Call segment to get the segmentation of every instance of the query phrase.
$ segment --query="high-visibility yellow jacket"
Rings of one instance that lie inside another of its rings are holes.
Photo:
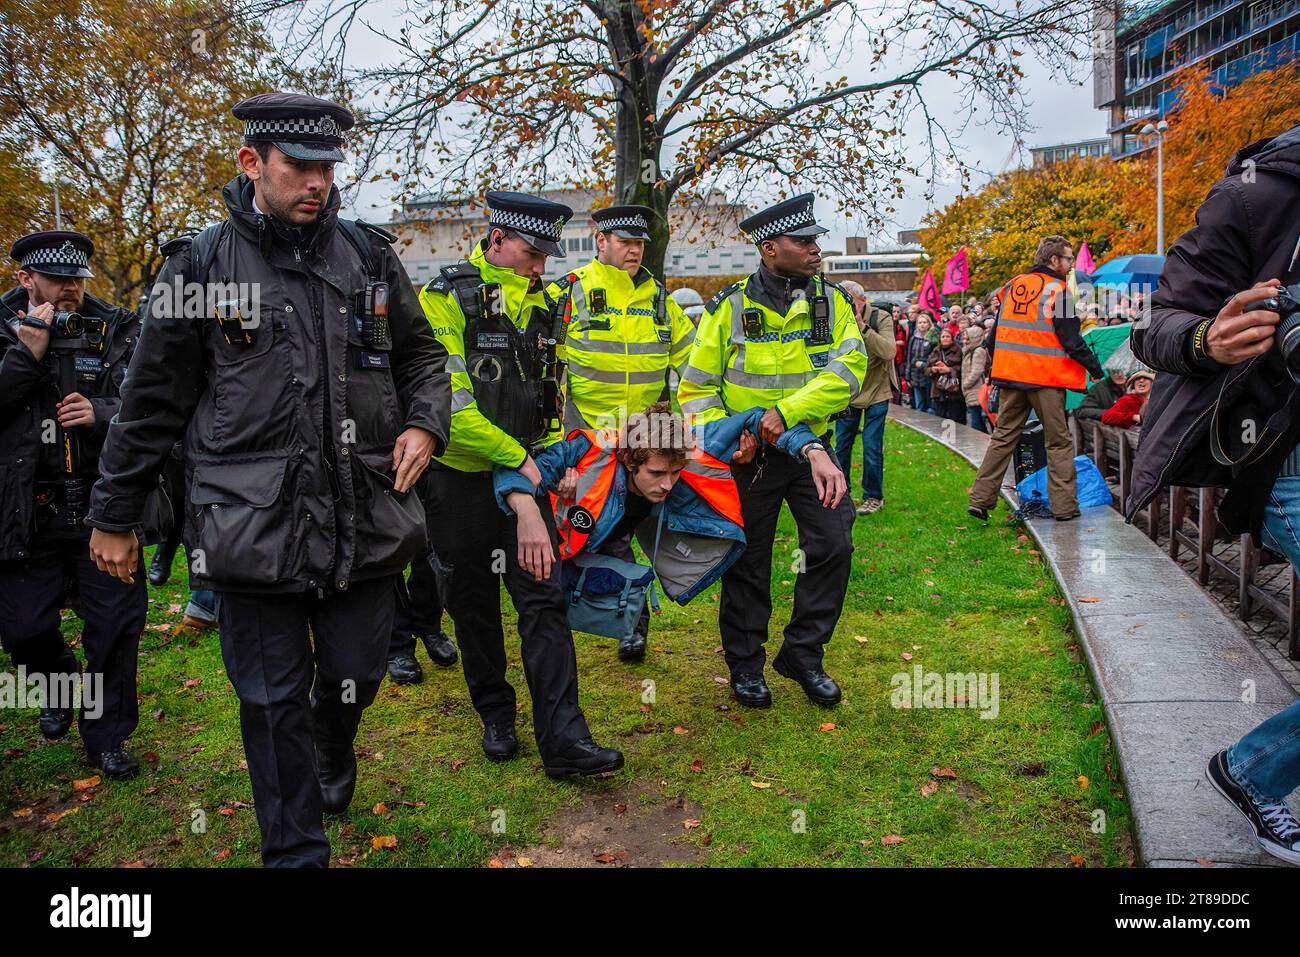
[[[467,472],[489,471],[495,466],[518,467],[529,453],[520,442],[495,425],[479,409],[475,400],[473,382],[466,365],[465,316],[450,284],[440,277],[427,284],[420,293],[419,300],[438,340],[448,351],[447,370],[451,375],[451,428],[446,450],[438,459],[445,465]],[[492,265],[483,256],[484,242],[479,242],[467,261],[477,268],[484,283],[500,283],[504,313],[519,330],[525,329],[533,317],[533,309],[550,312],[543,289],[528,290],[532,281],[510,270]],[[539,444],[547,445],[562,438],[562,430],[558,427]]]
[[[850,300],[841,290],[816,276],[808,287],[809,298],[794,301],[785,316],[745,292],[752,282],[756,290],[762,288],[756,274],[722,290],[707,303],[678,392],[682,412],[692,414],[700,424],[757,406],[777,408],[789,428],[803,422],[818,436],[828,429],[828,417],[845,409],[861,387],[868,361]],[[829,298],[830,334],[825,342],[815,342],[810,301],[821,294]],[[746,310],[759,310],[759,323],[745,321]]]
[[[566,428],[620,428],[629,414],[640,412],[660,398],[666,387],[670,367],[681,373],[695,337],[695,327],[674,300],[644,266],[633,278],[623,269],[593,260],[547,288],[548,298],[568,316],[567,330],[560,356],[566,361]],[[604,298],[603,311],[593,308]]]

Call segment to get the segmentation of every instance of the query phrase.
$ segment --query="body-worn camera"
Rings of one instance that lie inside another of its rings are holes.
[[[1280,315],[1275,334],[1275,342],[1287,366],[1293,380],[1300,382],[1300,283],[1280,288],[1277,295],[1259,303],[1255,308],[1265,311],[1275,311]]]

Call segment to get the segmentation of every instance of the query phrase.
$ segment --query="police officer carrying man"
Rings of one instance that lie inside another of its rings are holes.
[[[192,587],[214,589],[220,597],[219,628],[225,669],[240,700],[241,729],[267,866],[327,866],[330,856],[321,813],[346,811],[357,779],[353,742],[361,716],[383,679],[398,573],[428,546],[423,507],[409,489],[447,440],[450,393],[445,354],[424,321],[413,289],[383,230],[339,218],[340,196],[332,181],[353,116],[336,102],[272,92],[241,101],[232,112],[245,123],[245,142],[237,157],[241,173],[222,190],[229,217],[168,251],[118,414],[110,429],[90,509],[91,552],[99,566],[125,580],[137,572],[134,534],[143,492],[154,482],[177,439],[184,435]]]
[[[517,611],[524,670],[533,701],[533,728],[546,773],[555,777],[608,772],[623,766],[623,754],[593,741],[578,701],[576,658],[557,557],[548,576],[538,578],[521,568],[521,556],[547,549],[556,553],[556,530],[549,502],[543,504],[546,538],[529,539],[496,504],[492,481],[494,466],[516,468],[540,488],[542,479],[530,451],[560,438],[556,321],[546,302],[541,281],[548,256],[564,256],[558,241],[571,208],[519,192],[488,192],[489,234],[477,243],[468,260],[447,268],[421,292],[420,299],[434,332],[450,353],[447,365],[452,372],[451,431],[447,449],[430,468],[431,534],[436,554],[449,568],[448,612],[454,622],[471,699],[484,724],[483,749],[488,759],[504,761],[517,755],[515,692],[507,680],[498,575],[502,575]]]
[[[748,547],[722,579],[720,628],[734,695],[746,707],[768,707],[772,699],[763,675],[767,631],[771,614],[770,584],[773,541],[782,501],[787,502],[799,529],[799,547],[793,611],[781,651],[773,659],[774,670],[799,684],[812,702],[830,707],[841,699],[840,687],[822,670],[823,647],[830,638],[841,613],[850,570],[854,513],[844,476],[825,443],[829,417],[845,409],[862,384],[867,362],[851,303],[843,291],[818,276],[820,253],[816,237],[828,231],[815,222],[811,192],[769,207],[739,224],[757,245],[762,259],[758,271],[715,295],[707,305],[679,391],[681,408],[702,423],[758,406],[765,407],[759,437],[769,443],[800,421],[822,439],[801,449],[801,460],[760,451],[755,461],[733,463]]]
[[[601,428],[622,429],[630,413],[639,413],[668,393],[669,369],[682,373],[690,352],[696,329],[663,285],[642,263],[653,211],[647,207],[624,204],[591,212],[596,231],[596,258],[550,286],[546,292],[564,319],[566,331],[561,355],[565,360],[565,430]],[[641,661],[645,656],[649,623],[649,608],[644,608],[633,635],[619,643],[618,655],[623,661]],[[605,543],[603,550],[616,557],[634,560],[629,534]]]
[[[147,601],[144,578],[126,583],[97,569],[87,553],[90,531],[84,524],[89,493],[97,477],[100,451],[108,425],[119,406],[119,391],[140,330],[139,316],[84,293],[94,244],[78,232],[48,231],[23,236],[11,247],[20,285],[0,297],[0,467],[12,480],[0,482],[0,639],[18,667],[45,680],[49,695],[38,716],[42,735],[51,740],[63,737],[71,726],[74,702],[66,697],[81,681],[80,731],[88,762],[114,780],[134,777],[140,766],[124,745],[138,723],[136,687],[138,641],[146,621]],[[66,583],[75,587],[84,624],[81,643],[87,656],[88,674],[80,679],[77,657],[61,638],[60,619]],[[155,534],[162,509],[156,482],[141,486],[141,499],[149,498],[149,532]],[[132,527],[146,517],[143,506]]]

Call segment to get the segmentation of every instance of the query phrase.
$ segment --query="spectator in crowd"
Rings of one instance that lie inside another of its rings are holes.
[[[1107,376],[1093,384],[1085,397],[1073,413],[1077,419],[1084,422],[1101,421],[1102,414],[1112,407],[1125,393],[1127,377],[1123,371],[1113,369],[1108,371]]]
[[[896,351],[893,363],[894,368],[893,387],[893,401],[897,404],[903,404],[906,400],[907,379],[906,372],[906,354],[910,331],[905,320],[901,309],[895,304],[893,311],[894,332],[896,343]]]
[[[931,323],[927,313],[918,313],[913,326],[913,332],[908,341],[906,355],[907,379],[909,383],[913,409],[924,412],[931,412],[930,395],[930,380],[927,363],[932,347],[928,335],[931,330]]]
[[[939,345],[931,351],[927,359],[927,365],[931,383],[931,404],[933,413],[947,419],[964,424],[966,419],[966,412],[961,380],[962,364],[962,351],[953,332],[945,327],[940,333]]]
[[[961,321],[964,317],[964,313],[960,305],[955,304],[949,307],[944,325],[953,332],[954,336],[960,331]]]
[[[861,515],[873,514],[883,506],[883,443],[884,425],[896,380],[894,361],[897,347],[892,318],[887,311],[889,303],[878,301],[869,303],[861,286],[854,281],[840,283],[852,300],[868,363],[861,391],[851,400],[846,416],[835,422],[835,456],[847,479],[850,473],[855,438],[861,428],[863,450],[862,499],[857,511]]]
[[[1128,377],[1125,395],[1121,397],[1107,410],[1100,415],[1103,424],[1124,428],[1131,428],[1141,424],[1141,415],[1149,395],[1154,377],[1153,373],[1143,370],[1134,373]]]
[[[967,424],[978,431],[988,433],[983,409],[979,399],[980,388],[985,380],[988,361],[987,351],[983,345],[984,332],[983,327],[977,324],[972,324],[965,331],[962,346],[961,375],[962,390],[966,408]]]

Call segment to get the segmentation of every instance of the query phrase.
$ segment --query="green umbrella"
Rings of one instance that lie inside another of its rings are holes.
[[[1115,350],[1128,341],[1132,328],[1131,322],[1113,326],[1097,326],[1083,333],[1083,339],[1097,357],[1104,368],[1107,361]],[[1076,408],[1082,401],[1086,392],[1068,390],[1066,398],[1067,411]],[[1096,380],[1089,378],[1088,385],[1091,386]]]

